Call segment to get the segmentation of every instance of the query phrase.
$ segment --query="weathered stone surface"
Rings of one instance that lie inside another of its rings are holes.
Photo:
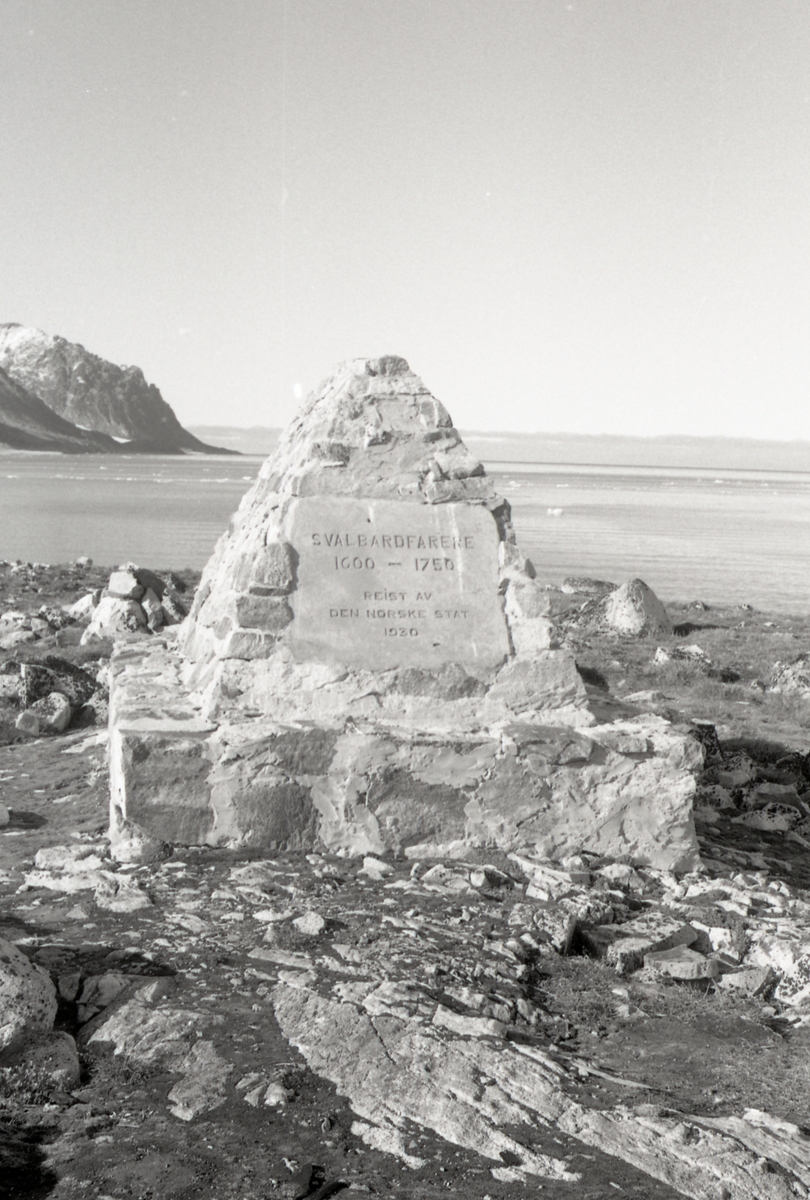
[[[377,670],[395,666],[436,667],[448,662],[498,666],[509,654],[508,637],[498,590],[498,528],[486,508],[461,505],[418,506],[383,500],[354,500],[314,497],[298,501],[292,510],[290,540],[298,551],[297,588],[291,599],[296,616],[288,643],[297,657],[319,661],[335,661]]]
[[[45,1074],[55,1090],[70,1091],[79,1084],[81,1069],[76,1044],[73,1037],[68,1032],[52,1030],[46,1033],[36,1033],[15,1050],[7,1050],[2,1057],[2,1065],[4,1069],[21,1067],[28,1071]]]
[[[182,451],[223,452],[201,442],[182,427],[155,385],[147,383],[140,368],[133,366],[118,366],[61,337],[15,323],[0,324],[0,368],[4,382],[17,384],[16,389],[27,401],[35,421],[32,431],[38,440],[22,443],[32,448],[121,452],[118,439],[128,440],[127,452],[172,453]],[[7,414],[13,427],[19,423]]]
[[[431,644],[432,656],[425,660],[426,620],[436,627],[433,640],[447,641],[439,620],[472,621],[472,617],[436,617],[434,612],[497,607],[497,546],[510,533],[507,508],[461,441],[447,414],[402,359],[389,358],[346,363],[327,381],[285,433],[274,456],[265,465],[206,569],[182,645],[195,661],[260,656],[258,643],[252,648],[220,624],[239,595],[288,596],[295,616],[284,639],[322,654],[321,640],[332,655],[343,641],[351,665],[371,624],[389,628],[421,629],[421,660],[412,646],[382,644],[383,655],[373,666],[452,661]],[[476,564],[483,549],[489,550],[487,577],[492,583],[491,597],[481,579],[466,579],[465,566]],[[339,616],[341,611],[372,609],[386,612],[426,611],[423,618]],[[460,552],[457,576],[445,602],[435,595],[418,601],[417,594],[438,593],[440,580],[454,569]],[[474,547],[452,542],[458,519],[475,525]],[[487,615],[498,631],[496,644],[501,658],[510,652],[503,622]],[[489,627],[467,637],[466,655],[485,636]],[[361,632],[346,639],[341,625],[363,621]],[[196,624],[214,632],[207,639],[193,636]],[[357,555],[366,537],[368,554]],[[455,523],[450,509],[462,510]],[[397,592],[396,600],[377,595]],[[488,545],[479,544],[484,529]]]
[[[659,973],[675,979],[684,980],[717,978],[721,973],[720,965],[715,959],[710,959],[686,946],[677,946],[670,949],[644,954],[644,965],[652,968]]]
[[[235,621],[243,629],[258,629],[273,633],[284,629],[293,620],[293,614],[285,598],[250,593],[235,597]]]
[[[57,1000],[55,987],[46,972],[34,964],[13,944],[0,937],[0,1051],[13,1048],[27,1038],[51,1030],[57,1009]]]
[[[332,1081],[340,1093],[347,1096],[365,1128],[357,1130],[364,1139],[408,1160],[403,1138],[394,1136],[410,1121],[498,1163],[513,1162],[512,1183],[542,1178],[575,1183],[579,1177],[564,1160],[537,1152],[510,1131],[539,1122],[630,1163],[688,1196],[709,1199],[723,1195],[740,1200],[785,1200],[796,1195],[795,1180],[781,1171],[763,1170],[763,1152],[803,1177],[807,1159],[795,1145],[780,1146],[766,1126],[760,1132],[754,1121],[695,1118],[647,1104],[596,1109],[578,1104],[562,1088],[563,1069],[539,1048],[507,1043],[497,1036],[497,1021],[480,1030],[476,1018],[462,1018],[460,1029],[449,1029],[452,1017],[427,1026],[422,1019],[391,1013],[374,1015],[352,1003],[321,996],[303,984],[294,987],[282,982],[272,992],[276,1017],[286,1038],[301,1051],[312,1070]]]
[[[84,669],[56,656],[47,656],[43,663],[22,663],[21,670],[23,705],[28,706],[53,692],[62,693],[70,702],[71,708],[76,712],[89,701],[99,686],[94,676]]]
[[[146,590],[132,570],[120,569],[111,573],[107,590],[110,596],[121,599],[141,600]]]
[[[641,579],[635,579],[618,587],[607,596],[604,606],[605,619],[609,628],[620,634],[627,636],[639,636],[668,635],[672,633],[673,626],[664,606],[652,590]]]
[[[64,731],[70,722],[72,714],[70,703],[66,697],[58,692],[53,692],[34,703],[28,711],[36,715],[40,733],[59,733]]]
[[[169,1092],[170,1112],[179,1119],[188,1121],[206,1111],[219,1107],[225,1100],[225,1084],[235,1067],[220,1056],[210,1041],[202,1037],[205,1016],[199,1012],[180,1008],[153,1007],[160,994],[148,995],[148,988],[143,988],[136,997],[112,1008],[109,1017],[99,1018],[100,1024],[94,1023],[86,1044],[93,1047],[111,1043],[115,1053],[126,1061],[145,1066],[154,1066],[180,1074],[181,1078]]]
[[[143,631],[146,626],[146,617],[140,604],[131,599],[126,600],[104,595],[94,610],[90,623],[82,635],[82,645],[93,640],[109,637],[122,633]]]
[[[413,856],[459,852],[463,845],[491,846],[561,857],[585,847],[604,854],[625,854],[660,867],[688,867],[698,855],[691,812],[695,760],[683,758],[684,735],[656,716],[583,729],[538,723],[534,718],[501,722],[492,730],[463,727],[483,711],[480,695],[466,696],[465,675],[453,671],[438,687],[460,697],[443,702],[419,675],[407,675],[407,685],[422,693],[410,698],[424,716],[425,730],[415,737],[413,726],[367,722],[360,728],[324,711],[325,723],[302,719],[302,691],[275,686],[281,698],[275,717],[207,724],[172,702],[175,676],[166,670],[166,718],[160,719],[160,667],[167,651],[128,647],[114,669],[113,706],[117,718],[110,740],[113,830],[126,818],[164,841],[250,844],[275,849],[325,848],[348,854],[378,854],[389,848]],[[442,706],[460,709],[452,740],[428,725],[441,714]],[[155,716],[135,716],[145,687]],[[320,675],[316,695],[328,691],[332,674]],[[492,710],[501,717],[510,711],[501,700]],[[581,686],[575,671],[570,683]]]
[[[252,556],[241,559],[237,565],[232,585],[236,591],[269,596],[284,596],[292,590],[295,584],[295,564],[297,556],[292,546],[287,543],[272,542],[258,547],[256,553]]]
[[[771,679],[771,691],[802,696],[810,696],[810,654],[804,653],[789,663],[776,662],[773,667]]]
[[[145,615],[148,626],[153,632],[159,631],[162,627],[164,623],[164,610],[157,595],[151,588],[147,588],[140,600],[140,603]]]
[[[161,861],[171,855],[171,848],[169,844],[153,835],[135,823],[122,818],[110,829],[111,837],[110,855],[118,863],[142,865]]]

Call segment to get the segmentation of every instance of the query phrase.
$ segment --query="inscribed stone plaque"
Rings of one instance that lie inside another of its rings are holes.
[[[312,497],[296,500],[289,537],[299,557],[296,590],[290,598],[295,617],[284,638],[298,659],[335,661],[375,670],[400,666],[435,667],[449,661],[488,668],[500,664],[509,653],[508,636],[498,589],[498,532],[494,518],[485,507],[456,504],[433,506],[387,500]]]

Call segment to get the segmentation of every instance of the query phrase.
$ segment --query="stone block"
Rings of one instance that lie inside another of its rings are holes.
[[[93,613],[90,623],[82,636],[81,643],[86,644],[95,639],[112,637],[120,633],[145,631],[146,617],[140,604],[136,600],[119,598],[107,595],[102,598]]]
[[[572,940],[577,927],[577,921],[574,915],[562,908],[550,903],[538,905],[535,909],[533,921],[534,925],[534,933],[538,940],[550,944],[560,955],[565,955],[569,952]]]
[[[159,631],[162,627],[164,623],[164,612],[160,600],[155,592],[151,588],[147,588],[140,601],[141,606],[144,611],[148,626],[153,632]]]
[[[571,653],[555,648],[549,597],[514,544],[509,507],[468,452],[446,413],[402,360],[357,360],[342,366],[291,424],[215,548],[177,645],[185,664],[158,648],[153,655],[115,653],[111,704],[113,823],[131,821],[158,839],[242,843],[270,848],[327,849],[346,854],[458,855],[467,847],[486,847],[558,858],[589,850],[666,868],[692,866],[698,854],[691,814],[694,760],[683,748],[688,738],[657,718],[600,727],[601,740],[578,731],[598,724]],[[593,919],[595,907],[574,894],[564,919]]]
[[[236,622],[241,629],[257,629],[277,633],[286,627],[294,617],[285,597],[268,595],[244,594],[236,596],[235,605]]]
[[[501,670],[487,696],[487,705],[493,707],[501,703],[506,710],[518,714],[528,711],[566,708],[571,706],[587,708],[587,695],[583,681],[577,671],[573,656],[565,650],[546,650],[533,659],[513,659]]]
[[[738,971],[729,971],[723,974],[718,981],[723,991],[752,998],[766,996],[776,983],[777,977],[769,966],[744,968]]]
[[[237,592],[249,591],[257,595],[276,596],[283,596],[292,591],[295,585],[295,562],[296,556],[292,546],[285,542],[272,541],[268,544],[262,544],[252,547],[252,552],[241,559],[230,583]]]
[[[671,949],[644,954],[644,965],[661,974],[677,980],[686,981],[718,978],[722,972],[721,964],[716,959],[709,959],[698,952],[683,946],[677,946]]]
[[[113,727],[110,740],[111,808],[113,826],[122,818],[143,827],[152,835],[168,842],[198,844],[206,841],[213,827],[209,778],[211,763],[207,756],[206,733],[194,733],[162,728],[158,717],[154,729],[128,729],[124,726]]]
[[[144,594],[146,587],[140,583],[134,572],[127,570],[118,570],[111,573],[107,589],[107,594],[112,597],[125,600],[140,600]]]
[[[296,592],[290,597],[295,619],[284,639],[299,660],[338,661],[350,666],[379,670],[394,667],[436,668],[447,662],[487,668],[499,667],[509,656],[508,634],[498,590],[498,528],[487,509],[454,503],[435,507],[388,500],[359,500],[314,496],[293,502],[290,539],[299,555]]]
[[[21,676],[23,688],[23,703],[28,706],[53,692],[61,693],[69,700],[72,710],[77,711],[88,702],[99,686],[94,676],[87,671],[67,661],[54,656],[48,656],[44,663],[23,663],[21,667]]]
[[[222,658],[249,659],[260,659],[268,657],[272,652],[277,640],[275,636],[266,632],[249,629],[231,629],[223,639],[219,653]]]
[[[53,692],[37,701],[18,716],[15,727],[30,736],[37,736],[42,734],[63,732],[70,723],[72,712],[69,701],[61,693]]]

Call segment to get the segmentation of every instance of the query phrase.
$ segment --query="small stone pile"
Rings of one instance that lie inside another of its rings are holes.
[[[82,637],[82,645],[126,633],[145,634],[157,632],[167,626],[178,624],[186,617],[188,611],[181,594],[187,589],[182,580],[170,573],[160,576],[147,568],[128,562],[120,566],[111,573],[108,585],[92,607],[91,621]]]
[[[87,721],[106,717],[107,705],[107,682],[105,668],[84,669],[56,655],[48,655],[40,662],[19,662],[13,659],[0,663],[0,699],[21,708],[15,722],[17,730],[29,736],[64,732],[80,712]]]

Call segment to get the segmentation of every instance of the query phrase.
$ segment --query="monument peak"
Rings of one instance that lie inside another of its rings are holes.
[[[373,668],[404,666],[436,667],[448,661],[495,668],[507,660],[511,650],[499,573],[514,543],[508,504],[497,494],[481,463],[469,453],[445,409],[399,356],[347,361],[316,391],[286,431],[240,508],[205,572],[182,644],[189,659],[201,665],[214,660],[266,658],[284,646],[296,657]],[[542,623],[542,637],[547,648],[548,624]]]

